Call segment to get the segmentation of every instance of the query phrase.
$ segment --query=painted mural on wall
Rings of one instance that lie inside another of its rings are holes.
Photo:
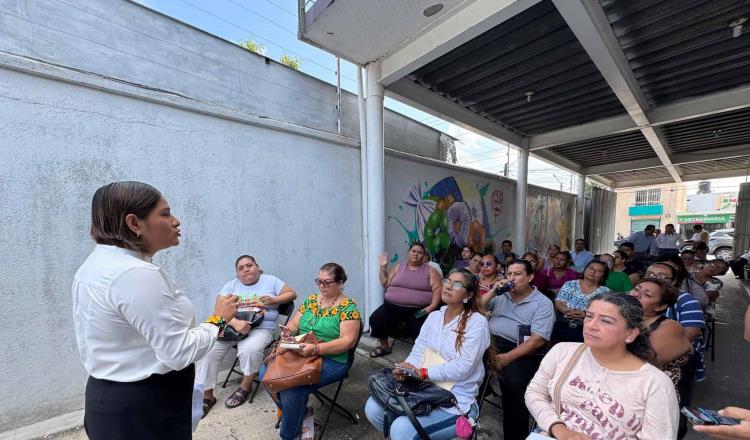
[[[388,221],[397,223],[404,231],[406,245],[415,241],[422,241],[435,260],[445,268],[450,268],[459,256],[462,248],[467,245],[476,252],[494,251],[499,248],[499,242],[509,237],[511,232],[507,218],[503,218],[505,197],[503,189],[491,182],[478,183],[471,179],[465,179],[459,176],[447,176],[432,184],[427,181],[416,182],[405,191],[398,207],[398,215],[388,216]],[[392,263],[399,259],[398,254],[394,253],[391,257]]]
[[[562,249],[570,249],[570,223],[574,202],[574,197],[566,197],[558,193],[547,193],[531,188],[527,197],[527,217],[528,221],[526,237],[526,250],[536,250],[542,255],[546,253],[547,247],[551,244],[559,244]]]

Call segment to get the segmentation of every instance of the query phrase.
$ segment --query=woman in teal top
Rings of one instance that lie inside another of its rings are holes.
[[[320,293],[309,296],[300,307],[297,313],[287,326],[293,334],[302,334],[312,331],[321,342],[317,344],[302,344],[299,353],[304,356],[322,355],[323,359],[319,384],[296,387],[279,392],[278,404],[281,411],[280,437],[285,440],[292,440],[299,436],[309,397],[312,392],[322,387],[338,381],[347,373],[347,353],[356,343],[360,328],[360,313],[355,302],[344,295],[342,288],[347,278],[343,267],[335,263],[327,263],[320,268],[318,276],[315,280]],[[265,375],[265,365],[261,370],[261,376]]]
[[[633,289],[633,285],[628,275],[624,272],[618,272],[614,271],[615,257],[610,254],[602,254],[599,259],[601,261],[608,265],[609,270],[605,285],[609,289],[616,292],[629,292]]]

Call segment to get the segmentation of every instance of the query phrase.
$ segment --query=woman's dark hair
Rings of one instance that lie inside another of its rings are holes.
[[[498,266],[501,265],[501,264],[496,255],[492,253],[486,253],[481,256],[482,258],[486,257],[490,257]]]
[[[343,267],[335,262],[330,262],[325,264],[320,267],[319,271],[326,272],[332,275],[334,279],[334,281],[339,282],[343,284],[347,281],[347,276],[345,271]]]
[[[628,294],[615,292],[607,292],[598,294],[591,298],[588,303],[589,307],[595,301],[602,301],[610,303],[618,307],[619,313],[625,320],[628,329],[638,329],[639,333],[635,339],[626,345],[627,350],[644,361],[651,363],[655,358],[655,353],[650,343],[649,336],[649,332],[645,327],[643,323],[644,319],[644,311],[640,301],[636,298]]]
[[[609,269],[608,265],[604,262],[597,260],[593,260],[589,262],[588,262],[585,267],[583,272],[586,273],[585,272],[591,265],[596,264],[600,265],[603,269],[603,274],[599,281],[598,280],[598,285],[601,286],[605,284],[609,274]]]
[[[421,248],[424,254],[426,254],[428,253],[426,248],[424,244],[422,242],[418,241],[414,241],[410,243],[408,250],[410,251],[413,247],[417,246]]]
[[[687,270],[685,266],[684,262],[680,256],[675,254],[664,256],[657,259],[657,262],[652,264],[661,264],[669,267],[673,269],[673,285],[678,288],[681,286],[684,280],[687,275]]]
[[[467,245],[464,245],[461,249],[460,254],[462,254],[464,249],[468,249],[470,252],[470,256],[469,258],[473,257],[473,256],[475,253],[471,247]]]
[[[92,221],[90,233],[95,242],[99,244],[110,245],[142,252],[148,251],[140,237],[127,226],[125,219],[128,214],[133,214],[140,219],[145,219],[163,196],[156,188],[144,183],[133,181],[125,181],[123,182],[114,182],[99,188],[93,196],[91,208]]]
[[[567,261],[568,266],[569,266],[571,261],[572,261],[572,256],[569,251],[561,251],[556,255],[561,255],[565,257]]]
[[[473,313],[478,312],[477,296],[479,291],[479,284],[478,279],[474,274],[467,270],[463,269],[454,269],[449,272],[448,276],[454,273],[457,273],[461,275],[463,279],[463,285],[471,295],[466,303],[463,304],[464,310],[460,318],[455,331],[457,334],[455,344],[455,349],[459,353],[465,338],[466,328],[469,319]]]
[[[251,260],[253,263],[257,265],[255,258],[249,255],[241,255],[236,259],[235,266],[235,270],[241,260],[246,258]]]
[[[664,280],[658,278],[652,277],[647,277],[640,280],[636,284],[636,286],[647,282],[652,283],[658,285],[661,290],[661,304],[666,305],[668,309],[677,302],[678,295],[678,291],[672,284],[668,283]]]
[[[616,250],[612,252],[613,258],[615,254],[618,254],[622,260],[627,260],[627,256],[624,251],[618,250]]]
[[[696,241],[693,247],[693,250],[696,251],[707,251],[708,249],[708,244],[702,241]]]
[[[728,271],[730,267],[728,262],[722,259],[717,259],[710,261],[710,264],[722,264],[723,268],[719,274],[720,275],[725,275]]]
[[[509,266],[519,264],[524,266],[524,272],[528,275],[533,275],[534,273],[534,269],[531,263],[525,260],[519,259],[517,259],[512,262],[507,265]]]

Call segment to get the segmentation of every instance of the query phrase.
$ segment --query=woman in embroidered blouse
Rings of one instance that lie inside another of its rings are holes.
[[[482,297],[499,285],[503,280],[502,276],[500,272],[501,267],[496,256],[493,254],[489,253],[482,256],[480,265],[479,282],[479,295]]]
[[[643,308],[637,299],[626,294],[610,292],[594,296],[589,304],[584,321],[584,343],[562,343],[555,345],[545,357],[527,389],[525,397],[526,404],[541,429],[562,440],[600,438],[645,439],[676,439],[679,409],[672,381],[650,362],[655,357],[643,324],[644,316]],[[579,348],[583,349],[579,359],[574,363],[565,377],[561,377]],[[556,390],[559,385],[559,415],[556,411]]]
[[[360,313],[355,302],[343,294],[343,286],[347,279],[343,267],[335,263],[327,263],[321,267],[315,282],[319,289],[319,294],[309,296],[300,307],[297,313],[287,326],[292,334],[314,333],[320,342],[319,344],[302,344],[299,353],[303,356],[321,355],[323,359],[319,384],[296,387],[279,392],[279,405],[281,413],[280,437],[285,440],[292,440],[299,436],[309,397],[312,392],[322,387],[340,380],[348,371],[347,358],[348,351],[356,344],[360,328]],[[260,371],[261,379],[267,369],[263,366]]]
[[[458,408],[433,408],[429,415],[416,417],[433,440],[452,439],[456,437],[456,421],[461,414],[466,414],[473,419],[477,418],[478,410],[475,398],[484,375],[483,356],[489,345],[489,328],[487,320],[478,310],[476,299],[478,288],[476,278],[469,271],[453,269],[442,283],[441,299],[446,305],[429,315],[422,328],[411,352],[405,361],[396,366],[415,370],[414,374],[423,379],[452,383],[447,385],[458,400]],[[391,440],[402,440],[418,438],[416,431],[407,416],[400,416],[394,420],[389,429]],[[375,428],[384,432],[384,409],[370,396],[365,407],[366,416]],[[428,351],[436,352],[446,362],[422,368]],[[394,369],[394,376],[398,381],[407,378],[400,372]]]
[[[569,281],[564,284],[555,298],[554,304],[560,318],[556,321],[552,337],[555,342],[563,341],[576,342],[581,342],[583,338],[580,322],[585,315],[588,300],[596,294],[605,293],[610,291],[604,284],[609,271],[608,266],[603,262],[594,260],[589,262],[585,267],[582,279]]]

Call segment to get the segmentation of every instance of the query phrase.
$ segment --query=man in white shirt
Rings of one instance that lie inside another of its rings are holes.
[[[664,233],[663,233],[657,237],[655,241],[659,256],[679,254],[679,248],[683,245],[684,241],[681,235],[675,232],[675,228],[673,224],[666,224]]]

